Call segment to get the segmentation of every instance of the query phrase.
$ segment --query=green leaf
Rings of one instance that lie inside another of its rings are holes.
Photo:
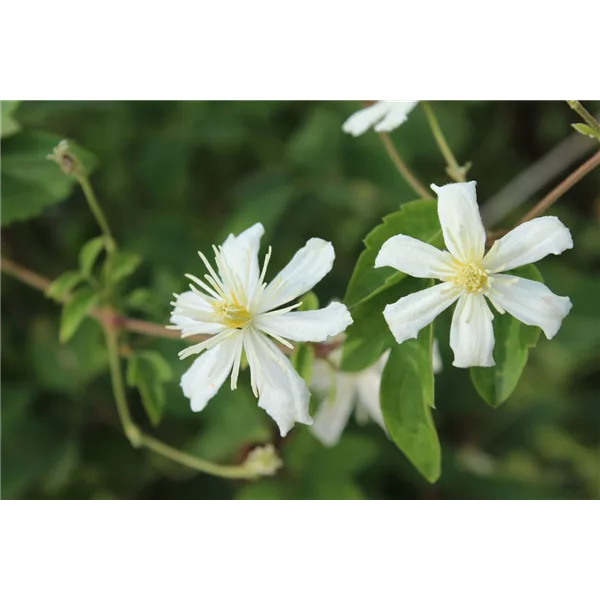
[[[399,298],[424,289],[430,284],[430,280],[408,277],[395,286],[386,289],[369,300],[358,304],[352,311],[353,322],[346,331],[346,338],[344,343],[341,366],[342,370],[355,372],[363,370],[375,363],[386,350],[394,346],[396,342],[383,315],[383,311],[386,305],[396,302]]]
[[[384,242],[393,236],[400,234],[407,235],[440,248],[443,247],[443,239],[437,213],[437,202],[433,200],[417,200],[405,204],[399,211],[384,217],[382,224],[374,228],[367,236],[364,241],[366,248],[361,254],[356,265],[347,290],[344,301],[347,306],[354,307],[358,304],[372,299],[386,290],[399,283],[408,276],[389,267],[374,268],[375,259]]]
[[[114,284],[126,278],[135,272],[141,262],[140,256],[128,253],[119,253],[113,255],[108,258],[105,264],[105,274],[107,281]]]
[[[493,356],[496,363],[494,367],[474,367],[470,369],[471,378],[476,389],[483,399],[492,407],[498,407],[510,396],[515,389],[526,365],[530,348],[535,346],[540,334],[540,329],[536,327],[525,325],[507,313],[503,315],[495,314],[493,323],[494,329],[495,343]],[[542,277],[535,265],[528,265],[511,272],[517,276],[542,282]]]
[[[66,343],[75,333],[89,311],[92,308],[98,303],[99,299],[98,295],[92,290],[88,288],[81,288],[75,292],[71,299],[64,305],[61,318],[59,338],[62,343]]]
[[[291,361],[294,368],[307,383],[308,384],[311,382],[313,365],[315,356],[314,346],[311,344],[299,344],[295,349],[291,357]]]
[[[6,225],[14,221],[25,220],[39,215],[45,207],[60,202],[68,197],[76,183],[74,179],[65,175],[58,166],[46,158],[60,141],[60,138],[51,134],[36,132],[21,132],[2,142],[2,201],[1,224]],[[96,162],[93,156],[81,148],[74,146],[77,150],[77,154],[88,167],[88,173]]]
[[[395,346],[391,351],[383,373],[380,394],[380,400],[386,428],[394,442],[423,476],[431,483],[435,482],[441,474],[441,450],[430,407],[434,404],[434,381],[432,367],[432,325],[422,330],[417,338]]]
[[[576,123],[571,125],[577,132],[588,137],[595,139],[599,139],[598,135],[594,129],[588,125],[583,123]]]
[[[100,253],[105,246],[105,239],[103,235],[98,237],[94,238],[85,243],[80,252],[79,257],[80,270],[85,277],[89,277],[93,270],[94,265]]]
[[[52,282],[45,292],[45,295],[50,298],[61,301],[74,290],[75,287],[85,279],[79,271],[67,271]]]
[[[314,292],[310,291],[302,296],[300,300],[302,303],[298,310],[303,311],[314,310],[318,310],[320,305],[318,298]]]
[[[127,384],[132,387],[136,387],[140,394],[144,408],[152,424],[156,427],[162,419],[166,402],[166,392],[163,384],[173,379],[173,373],[170,366],[160,353],[148,350],[137,353],[129,357],[126,375]]]
[[[21,130],[21,126],[14,118],[14,113],[21,103],[20,101],[3,101],[0,102],[0,137],[5,138],[14,134]]]

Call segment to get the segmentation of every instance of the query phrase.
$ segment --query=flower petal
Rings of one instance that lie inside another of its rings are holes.
[[[238,334],[230,337],[222,343],[202,353],[182,376],[181,385],[184,395],[191,400],[191,409],[195,412],[201,411],[209,401],[218,391],[231,371],[236,355],[240,354],[242,349],[242,335]]]
[[[336,335],[345,330],[353,321],[348,310],[345,305],[338,302],[333,302],[327,307],[319,310],[290,312],[283,314],[277,314],[272,316],[268,313],[260,315],[255,319],[255,325],[260,330],[275,337],[279,336],[292,341],[301,341],[323,342],[329,337]]]
[[[494,306],[507,312],[517,319],[526,324],[540,327],[548,339],[552,339],[559,330],[563,320],[571,310],[572,304],[568,297],[561,297],[555,294],[546,286],[539,282],[508,275],[494,275],[492,285],[488,295]]]
[[[436,374],[440,373],[443,369],[443,363],[439,347],[439,343],[436,337],[433,339],[432,356],[432,361],[433,373]]]
[[[226,327],[222,325],[205,319],[213,318],[214,310],[208,299],[205,295],[190,291],[179,294],[175,302],[175,307],[170,316],[170,322],[178,326],[181,331],[183,336],[202,334],[214,334],[222,332]]]
[[[465,264],[479,261],[484,257],[486,234],[482,223],[476,198],[475,180],[467,183],[457,183],[449,184],[439,187],[434,185],[430,186],[438,194],[438,214],[446,246],[451,253],[460,261]]]
[[[458,302],[453,315],[450,333],[450,345],[454,353],[453,365],[456,367],[465,368],[477,366],[482,367],[489,367],[494,366],[493,352],[495,340],[492,322],[494,317],[483,295],[479,294],[468,293],[463,295]]]
[[[360,406],[366,412],[369,417],[385,430],[386,430],[380,403],[380,389],[383,370],[389,356],[389,352],[386,352],[377,363],[359,374],[357,378],[357,387]]]
[[[250,297],[258,280],[259,274],[258,254],[261,238],[264,233],[264,227],[259,222],[236,236],[230,234],[223,244],[221,250],[228,264],[240,280],[244,289],[245,289]]]
[[[485,257],[483,263],[484,267],[493,273],[507,271],[523,265],[533,263],[543,258],[549,254],[559,255],[564,251],[573,247],[572,237],[568,229],[557,217],[551,216],[537,218],[520,225],[498,240],[494,244]]]
[[[409,113],[414,109],[418,102],[419,101],[391,101],[386,103],[390,108],[385,116],[375,127],[375,131],[379,132],[382,131],[388,132],[393,130],[398,127],[406,121]]]
[[[454,303],[462,292],[461,288],[448,281],[401,298],[395,303],[386,306],[383,314],[397,342],[401,343],[411,338],[416,338],[420,330],[432,322],[437,315]]]
[[[312,238],[298,251],[287,265],[273,280],[266,288],[260,297],[257,312],[262,313],[283,305],[293,300],[311,289],[331,270],[335,256],[335,252],[331,243],[318,238]]]
[[[357,112],[350,116],[345,122],[342,127],[343,131],[356,137],[364,133],[371,127],[377,123],[387,114],[390,109],[388,103],[380,101]]]
[[[310,394],[305,382],[294,369],[290,362],[274,343],[270,341],[267,337],[250,327],[244,331],[244,346],[248,360],[254,389],[259,397],[258,405],[266,411],[276,422],[282,436],[286,435],[296,422],[312,425],[313,421],[309,414],[309,400]]]
[[[375,267],[389,266],[414,277],[427,278],[448,279],[453,277],[456,271],[455,262],[450,252],[439,250],[431,245],[405,235],[399,234],[388,239],[382,246],[375,260]]]
[[[347,424],[355,404],[355,376],[338,372],[333,382],[330,378],[330,389],[334,384],[335,390],[329,389],[331,395],[322,401],[316,413],[311,431],[315,437],[325,445],[330,446],[337,444]]]

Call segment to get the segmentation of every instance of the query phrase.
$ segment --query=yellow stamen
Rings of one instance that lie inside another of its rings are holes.
[[[483,288],[488,286],[488,273],[478,265],[473,263],[467,265],[463,265],[457,274],[453,281],[457,284],[462,286],[467,292],[480,292]]]
[[[214,302],[213,306],[218,316],[220,322],[227,327],[235,329],[242,329],[251,321],[251,315],[247,308],[238,304],[235,302],[229,302],[223,301],[221,302]]]

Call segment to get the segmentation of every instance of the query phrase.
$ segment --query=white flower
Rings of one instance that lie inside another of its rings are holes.
[[[484,257],[486,234],[479,215],[474,182],[456,183],[439,187],[432,185],[438,196],[438,214],[447,251],[441,251],[428,244],[404,235],[393,236],[384,243],[375,261],[375,267],[389,266],[415,277],[440,279],[442,283],[404,297],[384,309],[384,316],[398,344],[414,337],[441,312],[458,300],[452,319],[450,341],[455,357],[453,365],[458,367],[493,366],[494,333],[492,326],[493,315],[485,298],[502,314],[506,312],[526,324],[540,327],[549,340],[555,335],[572,306],[569,298],[556,296],[542,283],[500,273],[537,261],[550,254],[560,254],[574,245],[569,230],[554,216],[541,217],[522,224],[494,243],[489,252]]]
[[[376,363],[360,372],[344,372],[339,370],[342,354],[340,347],[329,354],[328,360],[319,359],[315,361],[310,388],[323,399],[317,411],[311,430],[315,437],[325,445],[332,446],[338,443],[353,411],[358,422],[362,424],[371,419],[385,430],[383,415],[380,406],[379,396],[382,374],[390,352],[385,352]],[[433,373],[439,373],[443,368],[438,343],[434,338],[433,347]]]
[[[418,101],[380,101],[358,111],[349,117],[343,125],[343,131],[357,137],[365,132],[373,125],[376,132],[389,132],[396,128],[405,122],[408,115],[413,109],[417,105]]]
[[[309,412],[309,392],[304,381],[296,372],[288,359],[270,337],[292,349],[288,340],[320,342],[345,330],[352,320],[347,308],[341,303],[333,302],[325,309],[292,313],[301,303],[280,308],[307,292],[331,270],[334,259],[334,250],[331,243],[315,238],[309,240],[269,285],[264,283],[266,270],[271,254],[271,247],[267,252],[262,270],[259,270],[258,253],[260,239],[264,232],[262,224],[257,224],[237,236],[230,235],[220,248],[214,247],[216,271],[203,254],[199,253],[208,271],[205,277],[207,283],[192,275],[185,275],[199,287],[190,284],[191,290],[177,296],[171,320],[184,337],[200,334],[211,334],[212,338],[185,349],[179,354],[181,358],[202,353],[182,377],[181,385],[193,411],[201,411],[231,373],[231,388],[236,390],[243,350],[247,358],[250,370],[252,390],[259,399],[258,404],[277,422],[282,436],[287,434],[295,422],[312,424]]]

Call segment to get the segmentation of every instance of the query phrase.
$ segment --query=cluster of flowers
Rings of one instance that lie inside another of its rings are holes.
[[[220,247],[214,247],[216,270],[203,254],[199,253],[207,271],[203,280],[188,273],[191,290],[177,295],[170,321],[183,337],[205,334],[212,336],[179,352],[181,358],[200,354],[182,378],[181,386],[194,411],[201,411],[230,376],[231,388],[236,389],[243,353],[248,361],[252,389],[260,405],[276,422],[283,437],[296,422],[313,425],[309,410],[309,389],[275,341],[290,349],[293,342],[323,342],[343,332],[354,321],[345,305],[336,301],[319,310],[296,311],[302,302],[292,303],[315,286],[332,268],[335,255],[332,243],[316,238],[310,239],[281,272],[267,285],[265,278],[271,252],[270,246],[260,269],[258,254],[264,227],[258,223],[237,236],[230,235]],[[540,327],[549,340],[555,335],[572,306],[569,298],[557,296],[542,283],[502,273],[537,261],[550,254],[559,254],[574,245],[569,231],[556,217],[540,217],[518,226],[485,251],[486,234],[479,213],[474,182],[431,186],[438,196],[438,215],[447,250],[442,250],[405,235],[393,236],[384,243],[375,261],[374,267],[390,266],[413,277],[439,279],[441,283],[399,299],[384,309],[384,316],[398,344],[415,337],[443,311],[456,302],[449,339],[456,367],[493,367],[494,334],[489,303],[501,314],[506,312],[526,324]],[[312,432],[325,444],[336,444],[355,406],[358,418],[369,417],[384,427],[379,401],[379,387],[387,353],[373,366],[360,373],[331,372],[340,359],[339,350],[329,355],[329,360],[316,362],[311,388],[329,398],[318,408]],[[401,124],[416,103],[380,102],[358,112],[344,124],[344,130],[357,136],[373,126],[385,132]],[[438,352],[434,345],[434,371],[442,368]]]

